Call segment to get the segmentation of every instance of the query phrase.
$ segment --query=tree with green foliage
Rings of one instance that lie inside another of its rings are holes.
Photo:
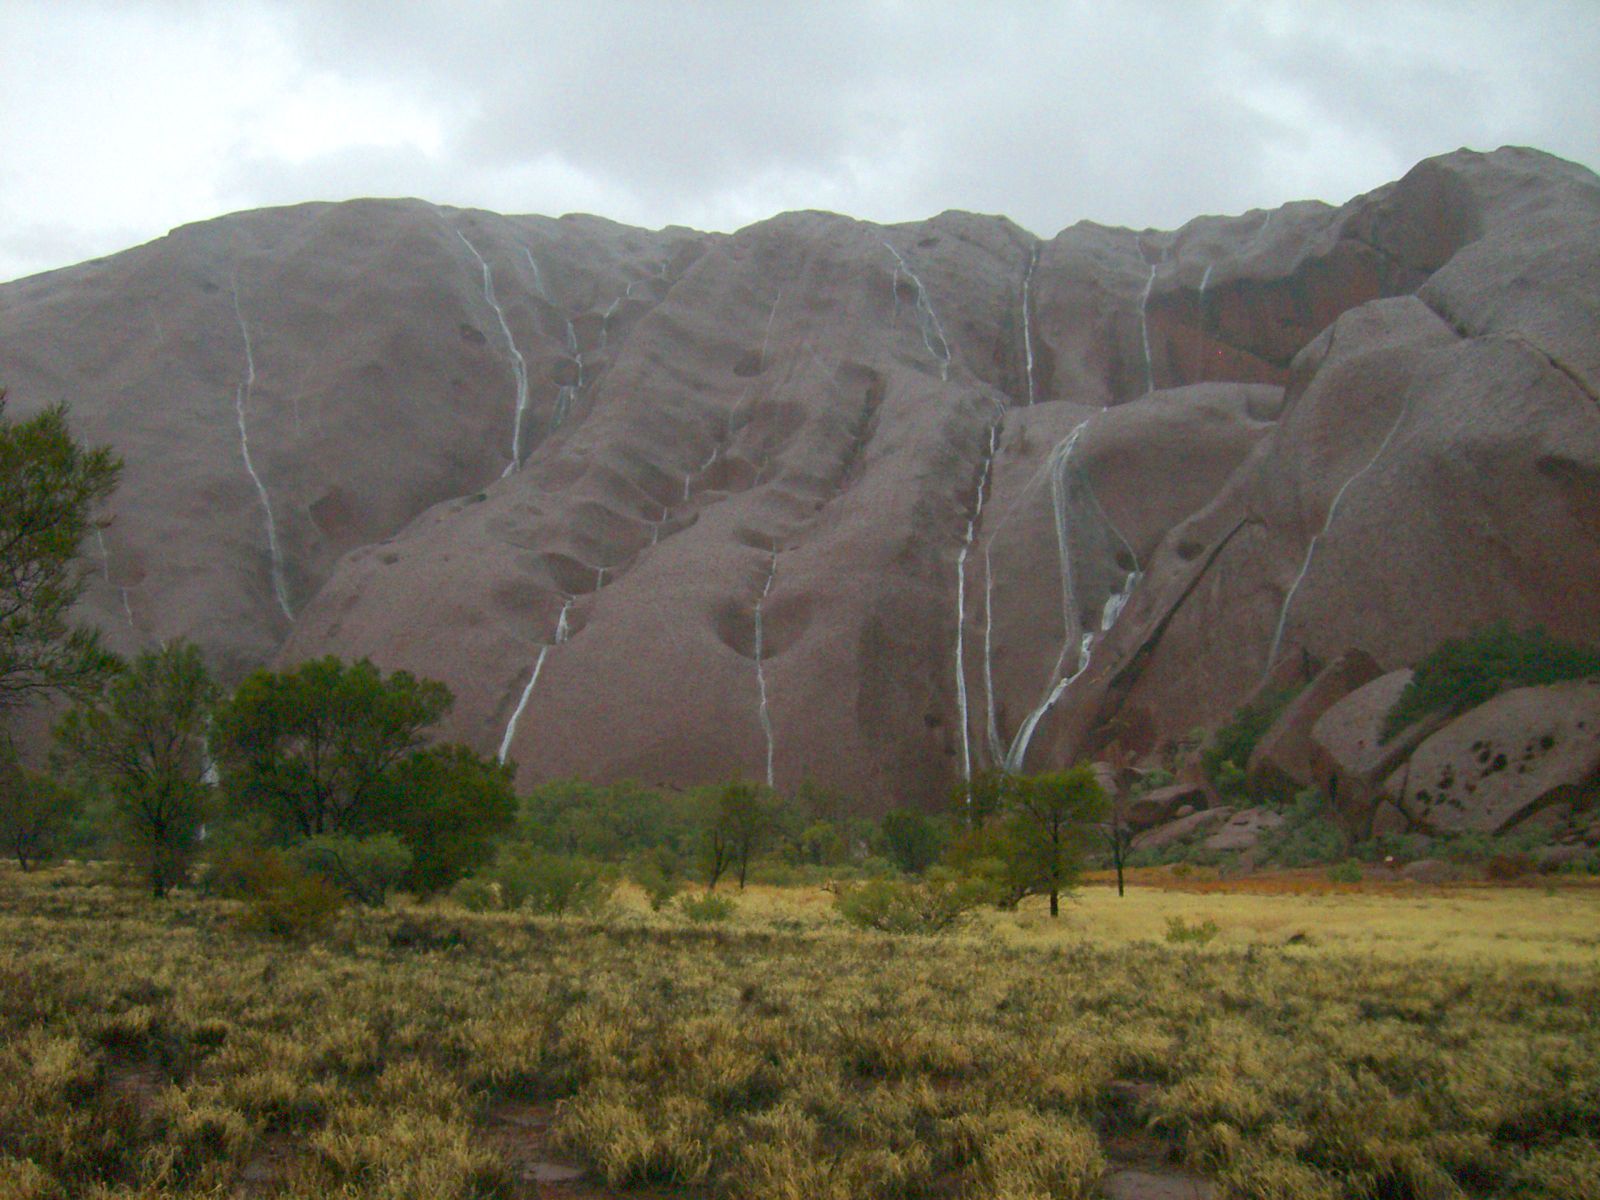
[[[1446,640],[1416,666],[1412,677],[1385,718],[1381,737],[1386,742],[1423,717],[1436,713],[1452,717],[1485,702],[1505,689],[1546,685],[1600,674],[1600,650],[1556,639],[1540,626],[1521,632],[1513,631],[1506,621],[1486,625],[1462,638]]]
[[[0,850],[16,859],[21,870],[25,872],[57,855],[79,807],[77,794],[50,777],[24,768],[4,739],[0,739]]]
[[[106,685],[101,695],[78,703],[56,726],[56,737],[69,762],[99,783],[110,795],[126,850],[145,873],[154,896],[158,898],[187,877],[188,866],[198,844],[211,790],[207,781],[206,732],[217,694],[198,647],[180,640],[139,655]]]
[[[643,850],[664,846],[679,856],[692,854],[699,831],[699,818],[682,796],[627,780],[601,786],[576,777],[552,780],[536,786],[520,799],[519,832],[522,839],[550,851],[618,862]]]
[[[514,766],[474,753],[469,747],[448,742],[414,751],[396,764],[374,816],[374,827],[395,833],[409,851],[409,864],[400,885],[422,897],[439,893],[493,860],[497,838],[514,828],[517,800],[514,789]]]
[[[284,837],[310,837],[328,833],[361,833],[377,831],[384,808],[393,808],[393,773],[398,764],[424,744],[423,731],[443,717],[453,701],[446,685],[398,671],[385,678],[368,659],[349,664],[329,655],[284,672],[258,670],[245,679],[216,715],[213,743],[230,799],[243,808],[267,813]]]
[[[442,890],[492,857],[492,839],[512,827],[516,810],[512,769],[455,744],[425,745],[425,731],[446,714],[453,700],[446,685],[399,671],[385,677],[367,659],[348,664],[330,656],[285,672],[256,671],[218,711],[212,735],[227,795],[237,811],[265,816],[276,839],[287,842],[330,835],[364,836],[395,833],[411,855],[405,884],[423,895]]]
[[[1066,770],[1016,779],[1012,795],[1010,821],[1014,831],[1012,843],[1021,878],[1027,881],[1032,894],[1048,894],[1051,917],[1059,916],[1059,894],[1074,885],[1080,875],[1085,848],[1097,823],[1105,819],[1109,801],[1090,764],[1081,763]]]
[[[921,875],[938,860],[947,839],[941,826],[919,810],[901,808],[888,811],[881,820],[877,851],[898,866],[903,873]]]
[[[71,625],[67,616],[86,583],[76,561],[84,540],[96,529],[96,509],[113,491],[122,465],[109,447],[86,449],[71,437],[64,407],[50,407],[23,421],[13,421],[5,416],[5,392],[0,388],[0,711],[38,694],[58,690],[79,696],[92,693],[115,668],[115,659],[102,648],[96,631]]]
[[[750,864],[769,843],[777,827],[777,807],[769,788],[739,779],[734,779],[701,792],[703,809],[702,862],[709,891],[730,870],[736,873],[740,890],[745,888]]]

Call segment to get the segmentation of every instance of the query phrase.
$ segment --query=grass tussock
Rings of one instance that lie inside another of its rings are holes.
[[[548,1151],[622,1193],[765,1198],[1092,1197],[1115,1162],[1117,1129],[1155,1138],[1228,1197],[1586,1200],[1600,1195],[1600,982],[1592,957],[1597,897],[1585,891],[1500,898],[1186,895],[1086,896],[1062,918],[978,912],[957,936],[909,939],[849,928],[821,896],[751,890],[728,921],[707,925],[623,891],[602,917],[347,908],[320,938],[291,942],[250,931],[238,902],[177,897],[161,907],[84,872],[7,876],[0,911],[0,1198],[271,1195],[441,1199],[530,1195],[484,1131],[491,1111],[514,1101],[550,1113]],[[1453,926],[1482,926],[1493,904],[1570,940],[1560,961],[1429,948]],[[1215,937],[1169,943],[1163,932],[1182,913],[1186,929],[1215,926]],[[1382,936],[1360,944],[1347,908],[1360,903]]]

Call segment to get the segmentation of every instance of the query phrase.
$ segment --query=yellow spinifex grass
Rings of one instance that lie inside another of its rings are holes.
[[[821,891],[751,887],[726,923],[698,925],[625,889],[601,918],[562,919],[410,907],[344,914],[328,935],[306,944],[279,942],[242,930],[236,904],[180,896],[160,906],[83,870],[0,875],[0,1199],[159,1196],[517,1197],[536,1194],[490,1127],[508,1108],[533,1114],[540,1154],[585,1168],[591,1188],[698,1197],[1093,1197],[1131,1132],[1170,1146],[1184,1168],[1234,1197],[1600,1197],[1600,898],[1593,889],[1342,891],[1311,895],[1087,887],[1052,921],[1033,903],[1016,913],[983,912],[948,938],[897,938],[845,928]],[[1172,922],[1216,931],[1198,942],[1168,943]]]

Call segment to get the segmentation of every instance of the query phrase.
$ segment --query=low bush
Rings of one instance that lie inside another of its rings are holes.
[[[1261,845],[1264,860],[1285,867],[1300,867],[1335,863],[1344,859],[1350,852],[1348,840],[1334,822],[1325,797],[1315,788],[1299,792],[1284,811],[1284,823],[1263,834]]]
[[[497,888],[489,881],[474,876],[460,881],[451,889],[450,898],[458,905],[470,912],[480,913],[491,911],[499,906],[499,894]]]
[[[1168,917],[1165,939],[1170,944],[1208,944],[1221,932],[1215,919],[1209,918],[1187,922],[1180,916]]]
[[[629,864],[628,873],[631,880],[645,892],[651,911],[660,912],[682,887],[682,875],[677,857],[665,847],[658,847],[638,854]]]
[[[290,939],[312,936],[325,931],[336,917],[345,900],[342,890],[324,878],[304,871],[275,849],[265,848],[247,854],[241,851],[230,864],[232,885],[247,903],[240,923],[250,931]]]
[[[877,879],[840,890],[835,897],[835,908],[849,924],[893,934],[939,934],[953,929],[967,913],[990,900],[992,891],[983,881],[966,878],[932,878],[924,882],[888,879]]]
[[[1244,768],[1259,741],[1301,689],[1290,687],[1267,692],[1253,702],[1240,707],[1226,723],[1219,728],[1201,754],[1201,765],[1212,785],[1225,797],[1242,798],[1244,794]]]
[[[684,895],[679,898],[678,906],[681,913],[690,920],[699,923],[716,923],[727,920],[732,917],[737,907],[736,903],[732,898],[709,891]]]
[[[1332,882],[1346,884],[1357,884],[1363,881],[1364,875],[1361,865],[1357,860],[1348,859],[1327,868],[1327,877]]]
[[[607,905],[615,889],[617,876],[612,869],[586,858],[542,852],[523,846],[503,848],[500,860],[488,875],[488,880],[498,885],[502,903],[507,910],[525,910],[540,914],[597,913]]]
[[[1600,650],[1554,639],[1542,627],[1516,633],[1506,622],[1497,622],[1457,639],[1447,640],[1415,666],[1413,676],[1385,718],[1382,735],[1385,742],[1418,720],[1433,713],[1455,715],[1483,703],[1504,689],[1543,685],[1600,674]]]
[[[296,845],[291,852],[293,858],[305,872],[322,878],[357,902],[368,907],[382,907],[392,889],[398,886],[412,864],[412,853],[393,833],[360,838],[344,835],[324,835],[308,839]]]

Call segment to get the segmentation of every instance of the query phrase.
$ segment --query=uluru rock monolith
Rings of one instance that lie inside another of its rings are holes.
[[[1384,671],[1415,661],[1442,639],[1498,618],[1583,640],[1600,614],[1600,180],[1534,150],[1447,154],[1340,208],[1311,202],[1143,233],[1082,223],[1044,241],[1002,218],[956,213],[889,227],[816,212],[786,214],[730,235],[631,229],[591,217],[511,217],[399,200],[307,205],[221,217],[107,259],[0,286],[0,374],[17,412],[65,400],[81,437],[115,445],[129,465],[99,544],[84,610],[125,651],[179,634],[198,640],[229,682],[253,666],[333,653],[444,679],[458,696],[445,733],[518,762],[520,787],[565,774],[683,785],[739,773],[789,790],[807,776],[850,791],[865,809],[937,804],[972,771],[1060,765],[1112,742],[1142,752],[1221,719],[1263,682],[1361,645]]]

